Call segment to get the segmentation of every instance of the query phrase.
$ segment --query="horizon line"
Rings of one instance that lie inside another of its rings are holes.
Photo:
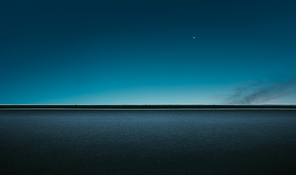
[[[58,104],[60,105],[54,104],[0,104],[0,110],[296,110],[296,105],[276,105],[266,104],[246,105],[242,104],[228,105],[191,105],[172,105],[168,104],[164,105],[81,105],[77,104],[73,105],[67,104]]]

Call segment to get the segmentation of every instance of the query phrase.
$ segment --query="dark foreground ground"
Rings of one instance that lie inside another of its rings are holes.
[[[296,111],[250,111],[238,111],[234,110],[214,111],[144,111],[121,111],[0,111],[0,174],[113,174],[255,174],[296,174]]]

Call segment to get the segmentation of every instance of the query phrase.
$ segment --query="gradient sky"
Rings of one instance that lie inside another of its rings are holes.
[[[128,0],[124,1],[114,0],[13,0],[0,2],[0,104],[239,104],[296,104],[296,0],[244,0],[240,1],[234,0],[223,1],[219,0],[200,0],[192,1]]]

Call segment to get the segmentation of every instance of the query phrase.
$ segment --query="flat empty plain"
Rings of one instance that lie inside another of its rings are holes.
[[[220,111],[216,110],[164,110],[99,110],[95,111],[87,110],[81,111],[49,110],[37,111],[39,110],[13,111],[0,111],[0,174],[296,174],[296,110],[224,110]]]

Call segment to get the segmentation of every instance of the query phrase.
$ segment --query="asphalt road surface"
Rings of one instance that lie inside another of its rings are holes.
[[[232,174],[296,174],[296,111],[242,110],[205,111],[151,110],[87,111],[49,111],[32,111],[0,111],[0,174],[89,174]]]

